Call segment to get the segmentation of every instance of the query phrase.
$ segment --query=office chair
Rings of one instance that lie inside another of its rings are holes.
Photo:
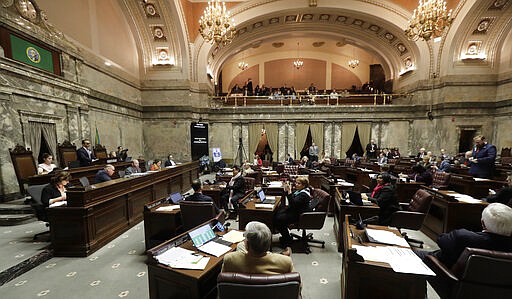
[[[321,244],[323,249],[325,246],[325,241],[314,239],[312,233],[307,233],[306,229],[315,229],[317,230],[322,229],[327,213],[330,197],[329,193],[325,192],[326,191],[316,188],[311,190],[311,202],[314,203],[314,208],[309,212],[305,212],[300,215],[298,222],[290,225],[290,229],[295,229],[302,230],[302,236],[292,233],[290,235],[295,238],[302,241],[304,247],[307,254],[311,253],[311,251],[309,243]]]
[[[512,277],[508,274],[512,268],[512,253],[473,248],[465,248],[454,265],[449,269],[436,257],[432,255],[428,255],[426,261],[430,268],[436,273],[436,277],[429,277],[428,281],[440,296],[442,298],[449,298],[453,299],[464,298],[512,298]]]
[[[216,212],[213,202],[203,202],[189,201],[183,200],[179,202],[182,220],[183,230],[186,231],[194,227],[211,219],[219,216]],[[218,214],[222,214],[225,212],[221,212]]]
[[[403,210],[394,212],[391,217],[391,221],[389,226],[396,227],[400,230],[402,228],[414,230],[418,230],[420,229],[427,214],[430,208],[433,198],[431,194],[425,190],[419,189],[413,196],[409,203],[399,203]],[[413,239],[408,237],[406,233],[402,231],[402,234],[406,240],[406,241],[419,244],[419,248],[423,248],[423,241]]]
[[[42,185],[36,185],[28,186],[27,193],[32,197],[32,201],[31,206],[34,210],[36,214],[37,219],[41,221],[45,222],[46,227],[49,227],[48,219],[46,209],[41,200],[42,196],[42,190],[50,184],[44,184]],[[33,236],[33,240],[36,240],[39,236],[50,233],[50,230],[38,233]]]
[[[90,183],[87,177],[80,177],[79,180],[82,186],[85,187],[90,186]]]
[[[451,175],[449,173],[437,171],[437,172],[434,173],[433,178],[432,187],[438,189],[448,189]]]
[[[217,278],[218,299],[239,299],[243,293],[243,299],[259,299],[263,298],[268,299],[301,298],[300,291],[301,278],[299,273],[295,272],[283,274],[268,275],[264,274],[250,274],[223,272]]]

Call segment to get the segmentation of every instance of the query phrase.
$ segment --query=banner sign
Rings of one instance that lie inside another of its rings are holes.
[[[203,156],[209,154],[208,139],[208,124],[204,123],[191,123],[190,127],[191,137],[191,148],[192,160],[199,160]]]

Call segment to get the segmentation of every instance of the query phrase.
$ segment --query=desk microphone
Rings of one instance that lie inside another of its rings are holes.
[[[364,230],[365,226],[365,225],[359,213],[358,215],[359,219],[356,223],[355,225],[358,230]]]

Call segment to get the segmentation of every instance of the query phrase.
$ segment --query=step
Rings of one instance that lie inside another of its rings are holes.
[[[13,214],[32,214],[34,213],[34,209],[29,205],[22,204],[18,204],[4,203],[5,204],[0,204],[0,215]]]
[[[11,214],[9,215],[0,215],[0,226],[10,226],[23,224],[35,221],[37,221],[36,215],[32,214]]]

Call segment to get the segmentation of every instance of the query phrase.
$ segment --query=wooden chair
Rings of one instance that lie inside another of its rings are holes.
[[[289,299],[301,298],[300,291],[301,278],[299,273],[295,272],[283,274],[268,275],[264,274],[249,274],[224,272],[219,274],[217,279],[218,299],[238,299],[242,297],[245,299],[276,299],[291,298]]]
[[[74,162],[72,161],[77,161],[77,155],[76,151],[77,149],[75,145],[76,144],[71,144],[70,141],[65,140],[63,143],[59,143],[57,147],[58,155],[60,166],[61,168],[70,167],[69,163]]]
[[[94,156],[98,159],[107,159],[108,157],[107,151],[105,147],[100,144],[98,144],[93,147]]]
[[[32,176],[37,175],[37,170],[35,160],[32,153],[29,148],[25,149],[26,148],[18,144],[17,144],[14,149],[9,148],[9,151],[19,186],[21,194],[25,194],[26,189],[24,185],[27,179]]]
[[[505,157],[510,157],[512,156],[511,153],[511,148],[502,148],[500,155],[502,158]]]

